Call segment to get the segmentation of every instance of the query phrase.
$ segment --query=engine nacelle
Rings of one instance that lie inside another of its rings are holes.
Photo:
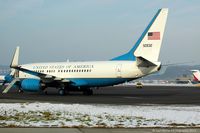
[[[32,92],[36,92],[40,90],[41,88],[41,81],[37,79],[25,79],[21,82],[21,86],[22,90]]]
[[[4,80],[8,83],[9,83],[13,80],[13,76],[12,76],[9,74],[7,74],[4,78]]]

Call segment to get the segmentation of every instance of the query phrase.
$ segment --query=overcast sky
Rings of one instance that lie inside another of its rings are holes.
[[[200,0],[0,0],[0,64],[9,65],[15,48],[16,46],[20,46],[20,63],[44,62],[55,61],[65,61],[68,59],[76,61],[97,60],[107,60],[127,52],[135,43],[159,8],[165,7],[169,8],[169,14],[162,47],[161,49],[160,60],[165,63],[168,62],[174,63],[176,62],[195,61],[196,64],[200,64]]]

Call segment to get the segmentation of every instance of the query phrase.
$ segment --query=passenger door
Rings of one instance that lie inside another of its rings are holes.
[[[116,67],[116,77],[118,78],[122,78],[122,74],[121,76],[122,72],[122,64],[118,64]]]

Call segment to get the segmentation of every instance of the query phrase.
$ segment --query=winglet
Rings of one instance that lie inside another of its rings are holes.
[[[19,56],[19,52],[20,48],[21,47],[17,46],[15,52],[13,56],[12,63],[11,61],[10,67],[13,68],[18,66]]]

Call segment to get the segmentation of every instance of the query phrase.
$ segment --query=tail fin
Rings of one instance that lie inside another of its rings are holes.
[[[134,46],[129,52],[123,55],[112,59],[113,60],[136,60],[137,56],[139,58],[142,58],[151,62],[155,62],[158,61],[160,50],[163,38],[163,36],[165,28],[168,12],[168,9],[166,8],[161,8],[163,9],[159,9],[158,11],[151,21]]]
[[[199,83],[200,79],[200,71],[198,70],[190,70],[193,72],[194,80],[194,81],[198,81]]]

